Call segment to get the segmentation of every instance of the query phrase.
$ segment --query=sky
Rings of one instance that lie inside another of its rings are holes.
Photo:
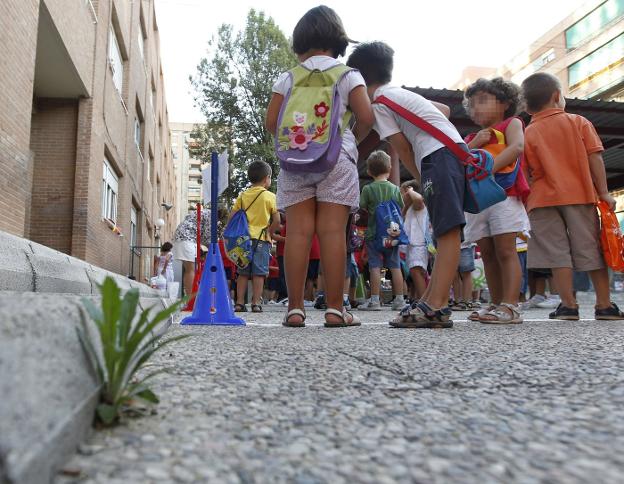
[[[325,3],[338,13],[350,38],[359,41],[381,40],[389,44],[395,51],[393,84],[399,85],[444,88],[458,80],[464,67],[471,66],[500,67],[522,52],[535,40],[588,0],[470,0],[408,0],[343,0]],[[255,0],[155,0],[157,20],[161,39],[161,52],[170,122],[204,122],[202,114],[194,105],[189,76],[194,75],[200,59],[208,55],[208,42],[222,23],[232,24],[236,30],[243,29],[249,9],[254,8],[272,17],[288,38],[301,16],[310,8],[319,5],[319,1]]]

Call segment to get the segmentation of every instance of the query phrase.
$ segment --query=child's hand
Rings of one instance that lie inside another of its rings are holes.
[[[616,207],[616,201],[607,191],[607,193],[600,195],[599,196],[600,200],[604,201],[608,204],[610,209],[614,211]]]
[[[488,143],[491,137],[491,132],[487,129],[481,129],[476,135],[470,142],[470,148],[480,148]]]

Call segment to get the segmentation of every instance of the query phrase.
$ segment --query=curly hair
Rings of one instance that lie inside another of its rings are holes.
[[[475,95],[480,92],[492,94],[496,99],[502,103],[509,103],[509,107],[505,110],[504,115],[506,118],[516,115],[521,109],[521,90],[514,82],[506,81],[501,77],[497,77],[490,80],[480,78],[466,89],[464,96],[463,105],[466,111],[469,112],[469,100]]]

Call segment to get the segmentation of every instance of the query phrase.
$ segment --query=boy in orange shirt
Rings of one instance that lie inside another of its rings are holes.
[[[528,268],[552,268],[553,278],[561,298],[561,304],[549,315],[550,319],[579,320],[578,306],[573,293],[573,270],[589,272],[596,292],[595,320],[624,320],[624,315],[610,299],[609,277],[601,251],[599,221],[595,206],[597,198],[606,201],[611,208],[615,208],[615,201],[608,191],[604,164],[601,154],[603,146],[592,124],[586,118],[564,112],[565,102],[558,79],[548,73],[537,73],[528,77],[521,85],[528,112],[534,116],[525,133],[525,158],[530,175],[531,191],[527,204],[532,232],[528,249]]]

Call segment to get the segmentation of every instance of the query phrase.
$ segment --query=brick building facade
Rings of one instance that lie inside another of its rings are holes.
[[[166,210],[162,203],[175,204],[177,188],[173,163],[159,47],[159,38],[153,0],[5,0],[0,3],[0,67],[0,183],[0,229],[33,240],[115,272],[130,274],[131,246],[154,246],[170,239],[177,224],[177,210]],[[137,251],[134,257],[134,276],[140,279],[148,275],[152,251]],[[158,227],[158,219],[164,219],[163,228]]]

